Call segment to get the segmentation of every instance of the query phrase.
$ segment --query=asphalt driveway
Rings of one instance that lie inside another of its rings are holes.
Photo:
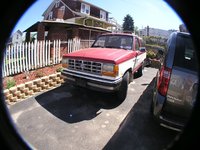
[[[69,85],[62,85],[46,92],[40,93],[33,97],[15,104],[9,107],[10,112],[14,123],[19,132],[28,143],[37,149],[59,150],[64,149],[83,150],[118,149],[151,150],[159,150],[165,147],[176,137],[177,133],[159,126],[153,119],[149,112],[153,81],[157,70],[152,68],[145,68],[143,72],[143,76],[134,80],[129,86],[127,98],[122,102],[117,102],[114,94],[107,94],[79,88],[75,88]]]

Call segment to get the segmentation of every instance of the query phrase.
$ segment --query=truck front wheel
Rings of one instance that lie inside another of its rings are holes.
[[[143,71],[143,66],[141,66],[134,75],[135,75],[136,78],[138,78],[142,76],[143,74],[142,69]]]
[[[118,101],[122,101],[126,98],[127,94],[129,81],[130,77],[129,76],[129,72],[127,72],[123,77],[121,85],[119,89],[116,93]]]

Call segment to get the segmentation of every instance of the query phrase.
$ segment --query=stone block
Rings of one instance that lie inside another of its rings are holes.
[[[10,94],[10,91],[7,89],[6,88],[3,92],[3,93],[5,97]]]
[[[18,99],[16,96],[13,96],[10,98],[10,102],[17,102],[17,98]]]
[[[25,88],[25,84],[21,84],[17,86],[17,90],[21,90],[20,91],[24,89]]]
[[[8,90],[12,93],[15,93],[17,91],[17,87],[15,86],[16,87],[12,87]]]
[[[49,78],[48,76],[44,76],[46,77],[42,77],[41,80],[43,82],[48,82]]]
[[[25,85],[25,87],[31,88],[33,86],[33,82],[31,80],[30,82],[26,82]]]
[[[40,84],[42,81],[41,79],[37,79],[33,81],[33,84],[36,85]]]
[[[49,75],[49,79],[53,79],[56,78],[57,75],[55,74],[51,74],[53,75]]]

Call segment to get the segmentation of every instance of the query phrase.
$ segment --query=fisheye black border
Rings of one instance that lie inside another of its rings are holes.
[[[18,0],[16,1],[4,1],[4,4],[0,5],[1,10],[0,21],[0,60],[2,65],[3,56],[3,52],[6,41],[10,35],[15,25],[20,18],[25,12],[36,0]],[[1,85],[0,88],[1,93],[0,98],[0,138],[1,146],[5,149],[30,149],[26,142],[18,133],[15,129],[11,122],[10,116],[8,115],[7,110],[4,99],[2,83],[2,78],[0,78]],[[192,34],[193,40],[197,49],[200,48],[200,27],[198,7],[198,1],[190,0],[186,0],[182,1],[178,0],[165,0],[177,13],[182,19],[186,25],[190,33]],[[191,118],[184,131],[179,138],[173,142],[173,145],[169,145],[168,149],[192,149],[192,147],[198,146],[200,135],[199,129],[200,127],[199,117],[200,111],[200,105],[199,98],[200,94],[198,90],[197,101],[192,114]],[[197,50],[197,57],[200,58],[199,53]],[[0,68],[0,76],[2,76],[2,71]],[[199,64],[199,59],[198,62]]]

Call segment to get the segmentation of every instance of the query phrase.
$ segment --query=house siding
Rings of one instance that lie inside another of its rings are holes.
[[[76,17],[75,16],[69,9],[65,7],[65,11],[64,20],[72,18]]]
[[[80,12],[81,4],[81,2],[77,1],[69,0],[71,1],[67,0],[61,0],[72,10],[78,12]]]
[[[64,14],[60,9],[63,5],[64,7],[63,3],[60,2],[59,6],[57,8],[54,4],[54,7],[53,7],[51,12],[53,13],[52,18],[53,19],[49,19],[48,15],[46,19],[47,20],[52,20],[61,19],[65,20],[71,18],[75,17],[74,16],[74,15],[66,6],[65,9]]]
[[[69,39],[70,38],[79,38],[88,40],[89,39],[95,39],[97,35],[98,35],[105,32],[110,32],[106,29],[112,25],[108,22],[104,22],[108,20],[108,12],[98,7],[83,1],[79,0],[61,0],[58,5],[54,0],[52,3],[44,13],[43,16],[44,16],[44,20],[38,23],[36,27],[29,28],[27,34],[28,35],[30,34],[28,32],[37,31],[38,34],[37,39],[40,40],[45,40],[43,39],[51,40],[55,40],[59,39],[63,41],[65,41]],[[89,17],[83,17],[86,16],[85,14],[81,15],[81,4],[83,3],[87,5],[90,5],[90,13]],[[101,20],[100,17],[100,12],[101,10],[105,12],[106,18],[106,20]],[[49,13],[52,13],[52,16],[49,20]],[[47,36],[44,34],[48,32]],[[29,38],[27,37],[26,41]],[[82,18],[79,17],[82,16]]]
[[[40,23],[38,25],[37,31],[38,35],[37,33],[37,39],[40,40],[44,40],[45,38],[44,34],[45,36],[45,28],[44,24]]]
[[[165,38],[167,39],[170,35],[171,33],[175,31],[176,30],[166,30],[154,28],[151,28],[147,26],[148,27],[146,27],[143,29],[139,30],[140,36],[155,36]]]
[[[60,39],[62,41],[66,41],[67,39],[67,32],[66,28],[62,27],[54,26],[52,26],[49,30],[47,38],[50,40],[55,40]]]

